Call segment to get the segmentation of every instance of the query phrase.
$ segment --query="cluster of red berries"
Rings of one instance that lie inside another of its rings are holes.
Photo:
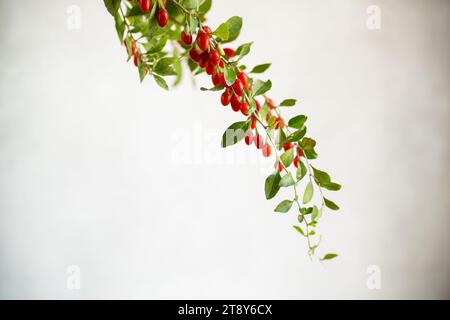
[[[187,46],[195,45],[189,51],[190,58],[202,68],[204,68],[206,73],[211,76],[212,82],[215,87],[222,85],[225,89],[221,96],[221,102],[223,106],[231,105],[232,110],[236,112],[241,111],[243,115],[248,116],[251,123],[251,130],[245,137],[245,142],[248,146],[254,143],[257,148],[261,150],[264,157],[270,157],[272,151],[269,143],[265,142],[263,137],[260,134],[254,135],[252,131],[256,129],[257,119],[255,115],[250,113],[250,106],[245,100],[245,89],[251,91],[251,87],[249,83],[247,74],[242,71],[239,72],[234,83],[230,86],[225,82],[224,67],[224,62],[218,50],[214,49],[211,45],[211,41],[212,31],[208,26],[204,26],[198,33],[196,40],[196,44],[194,44],[192,34],[188,34],[183,31],[181,33],[181,41]],[[284,128],[285,124],[283,119],[276,116],[273,112],[275,105],[273,101],[268,98],[267,102],[270,114],[276,121],[276,129]],[[223,53],[228,60],[235,55],[235,51],[230,48],[224,48]],[[256,113],[260,112],[261,106],[255,98],[256,109]],[[298,167],[298,156],[293,163]],[[280,164],[280,170],[284,167]]]
[[[226,83],[223,70],[224,68],[224,62],[218,50],[211,47],[211,30],[208,26],[204,26],[202,30],[197,33],[196,44],[189,52],[190,58],[202,68],[204,68],[207,74],[211,76],[212,82],[215,87],[222,85],[225,89],[221,97],[221,103],[225,106],[231,104],[232,109],[236,112],[241,111],[244,115],[248,116],[250,107],[243,99],[245,89],[250,89],[247,73],[241,71],[237,76],[237,78],[234,83],[230,86]],[[189,46],[193,44],[193,39],[191,34],[187,34],[183,31],[181,34],[181,39],[185,45]],[[236,52],[230,48],[225,48],[223,52],[226,58],[231,58]]]
[[[164,27],[167,25],[169,18],[168,12],[165,8],[166,4],[166,0],[163,0],[163,6],[159,8],[157,15],[157,20],[158,24],[160,27]],[[152,9],[152,0],[136,0],[139,5],[142,12],[147,13],[151,11]]]

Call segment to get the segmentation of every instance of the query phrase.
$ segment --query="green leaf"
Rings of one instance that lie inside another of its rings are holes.
[[[218,86],[211,88],[200,87],[200,90],[203,91],[222,91],[224,89],[223,85],[218,85]]]
[[[261,121],[265,121],[266,118],[268,113],[269,109],[267,102],[265,102],[261,108],[259,112],[259,116],[261,120]]]
[[[297,218],[299,223],[302,223],[304,220],[304,216],[301,214],[299,214]]]
[[[115,16],[115,25],[118,37],[122,45],[123,42],[125,29],[125,24],[121,16],[117,13]]]
[[[301,128],[303,129],[298,130],[287,137],[286,141],[289,142],[296,142],[303,138],[306,133],[307,129],[306,127]]]
[[[228,27],[228,37],[225,41],[225,39],[217,39],[221,41],[219,42],[227,43],[233,41],[237,39],[240,33],[242,27],[243,21],[242,23],[242,18],[237,16],[234,16],[227,20],[226,23]]]
[[[322,187],[330,191],[339,191],[341,189],[341,185],[333,182],[329,182],[331,183],[325,183],[321,184],[321,188]]]
[[[279,130],[279,132],[277,136],[277,140],[276,142],[279,150],[281,150],[283,147],[285,143],[286,139],[286,134],[285,136],[284,130]]]
[[[295,106],[295,105],[297,101],[296,99],[287,99],[281,102],[280,107],[290,107]]]
[[[293,226],[295,230],[297,230],[301,235],[305,236],[305,234],[301,227],[297,226]]]
[[[311,166],[313,170],[313,174],[316,180],[319,184],[325,183],[329,183],[331,182],[331,178],[328,173],[325,172],[317,169],[312,166]]]
[[[306,137],[302,139],[301,144],[303,150],[305,154],[308,159],[316,159],[318,155],[317,154],[314,149],[315,145],[316,145],[316,141],[310,138],[309,138]]]
[[[236,49],[235,56],[236,56],[240,57],[237,59],[239,60],[246,56],[250,51],[251,45],[252,47],[253,42],[249,42],[251,43],[247,43],[243,44]]]
[[[261,95],[262,95],[268,91],[272,88],[272,84],[270,80],[268,80],[265,82],[260,80],[256,80],[254,83],[253,88],[253,95],[251,96],[255,97]]]
[[[187,9],[193,9],[198,10],[199,8],[199,0],[183,0],[183,6]]]
[[[337,204],[336,204],[332,201],[326,198],[324,198],[325,205],[330,209],[335,211],[339,210],[339,208]]]
[[[281,179],[280,183],[280,187],[287,187],[291,186],[295,184],[295,182],[293,178],[291,173],[289,172]]]
[[[278,171],[267,177],[267,178],[265,182],[265,195],[267,200],[269,200],[273,198],[278,192],[280,188],[279,184],[281,179],[281,177]]]
[[[114,17],[119,9],[121,1],[122,0],[104,0],[104,3],[109,13]]]
[[[323,258],[322,257],[321,261],[334,259],[335,258],[339,255],[338,254],[330,253],[326,254],[325,254]]]
[[[298,168],[296,173],[296,177],[299,182],[307,173],[307,169],[303,162],[300,160],[298,160],[299,167]]]
[[[271,65],[271,63],[266,63],[268,64],[263,64],[255,66],[250,72],[251,73],[259,74],[265,72]]]
[[[222,137],[222,147],[225,148],[229,146],[233,145],[237,143],[244,138],[246,133],[248,132],[249,128],[250,125],[248,121],[242,121],[234,123],[232,125],[227,128]]]
[[[278,204],[278,205],[274,210],[275,212],[286,213],[291,209],[293,202],[294,201],[289,200],[285,200]]]
[[[307,184],[303,197],[303,204],[306,204],[311,201],[312,198],[314,193],[314,189],[312,184],[311,181]]]
[[[296,129],[301,129],[304,125],[307,120],[307,116],[303,115],[299,115],[289,120],[288,125],[290,127]]]
[[[318,218],[319,214],[319,210],[315,204],[313,207],[313,210],[311,214],[311,219],[314,221]]]
[[[166,90],[170,90],[169,89],[168,85],[164,78],[161,77],[155,74],[153,74],[153,78],[154,77],[156,83],[162,88]]]
[[[228,24],[227,23],[223,23],[212,33],[215,35],[219,38],[224,40],[228,40],[229,34]]]
[[[200,6],[198,11],[200,15],[203,15],[207,13],[210,9],[212,5],[212,0],[203,0]]]
[[[333,191],[337,191],[341,189],[341,185],[337,184],[338,183],[331,182],[331,178],[329,174],[325,172],[312,167],[313,171],[313,174],[316,181],[320,186],[328,190]]]
[[[167,58],[162,58],[156,62],[156,63],[153,70],[160,75],[164,76],[177,75],[177,73],[173,65],[179,59],[175,57],[165,57]]]
[[[285,152],[280,156],[280,159],[284,167],[287,168],[290,166],[293,160],[294,156],[294,152],[293,147]]]
[[[236,80],[237,76],[236,72],[234,67],[227,65],[225,65],[224,72],[224,74],[225,80],[228,86],[229,86],[233,85]]]
[[[138,63],[138,69],[140,80],[141,84],[142,83],[144,79],[147,74],[146,67],[144,63],[139,60]]]

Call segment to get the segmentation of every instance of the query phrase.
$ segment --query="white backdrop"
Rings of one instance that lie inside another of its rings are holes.
[[[269,163],[261,161],[259,152],[241,145],[226,151],[219,147],[221,131],[240,117],[220,106],[218,93],[202,93],[186,79],[181,87],[165,93],[149,80],[140,86],[134,66],[125,63],[124,48],[118,44],[112,20],[100,1],[83,0],[59,1],[0,1],[0,298],[190,298],[281,299],[314,298],[450,298],[449,225],[449,1],[363,0],[215,1],[208,21],[213,28],[233,14],[244,17],[244,28],[239,42],[256,41],[245,64],[274,63],[265,76],[273,80],[273,99],[298,98],[301,104],[286,114],[308,113],[310,134],[318,140],[318,167],[329,171],[344,188],[331,196],[341,207],[340,213],[327,212],[321,220],[322,252],[339,252],[340,258],[324,265],[307,259],[305,243],[293,229],[294,214],[283,216],[271,212],[278,201],[265,201],[263,186]],[[368,5],[377,5],[381,10],[381,30],[369,30],[366,25]],[[81,8],[81,30],[70,30],[66,26],[70,4]],[[381,270],[381,289],[372,291],[367,287],[368,267],[374,265]],[[73,264],[81,271],[81,289],[72,291],[67,287],[68,269]]]

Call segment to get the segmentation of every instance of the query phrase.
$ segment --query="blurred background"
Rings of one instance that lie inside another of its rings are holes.
[[[93,299],[97,298],[150,299],[365,299],[450,298],[449,211],[449,112],[450,2],[445,0],[359,0],[213,1],[208,23],[214,28],[233,15],[243,16],[244,28],[236,44],[254,40],[252,51],[243,63],[250,66],[272,61],[272,68],[261,78],[273,80],[272,96],[276,101],[297,97],[299,105],[284,112],[288,117],[301,113],[309,115],[309,134],[318,141],[316,166],[329,172],[344,189],[329,196],[342,207],[339,212],[325,211],[319,225],[322,241],[319,253],[338,252],[340,257],[323,265],[309,260],[304,239],[292,229],[296,214],[280,215],[272,211],[283,195],[266,202],[262,186],[273,162],[263,160],[258,150],[241,145],[225,150],[220,148],[220,134],[232,123],[242,118],[221,106],[218,93],[202,92],[197,88],[206,83],[203,75],[195,87],[187,76],[179,88],[165,93],[150,78],[141,85],[133,63],[126,64],[125,48],[118,42],[113,20],[100,1],[81,0],[37,1],[0,1],[0,297],[4,299]],[[79,29],[70,25],[79,9]]]

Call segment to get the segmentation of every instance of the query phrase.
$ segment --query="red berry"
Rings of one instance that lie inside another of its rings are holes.
[[[258,135],[255,140],[255,144],[257,148],[258,149],[262,149],[264,145],[264,138],[260,135]]]
[[[209,59],[210,63],[216,66],[218,65],[220,61],[220,57],[219,53],[215,50],[212,50],[209,55]]]
[[[254,136],[252,132],[250,130],[250,133],[249,131],[245,137],[245,142],[247,145],[251,145],[252,144],[254,140]]]
[[[249,82],[248,84],[248,79],[247,74],[241,71],[238,75],[238,79],[240,79],[244,87],[244,88],[248,88]]]
[[[204,32],[200,31],[198,34],[197,39],[197,44],[199,48],[203,51],[207,50],[208,49],[209,41],[207,34]]]
[[[158,25],[161,27],[165,27],[167,25],[169,18],[168,11],[164,9],[161,9],[158,13],[157,17]]]
[[[232,57],[235,53],[235,51],[233,49],[229,48],[225,48],[224,51],[227,57]]]
[[[225,87],[227,87],[227,85],[225,79],[224,73],[220,73],[219,75],[220,83],[221,84]]]
[[[241,100],[240,97],[234,94],[231,98],[231,104],[233,111],[237,112],[240,111],[241,104]]]
[[[212,33],[212,29],[211,31],[210,27],[206,26],[203,26],[203,30],[207,35],[208,33],[208,35]]]
[[[142,12],[146,13],[150,12],[151,6],[151,0],[141,0],[139,4]]]
[[[246,103],[242,103],[240,107],[241,112],[245,115],[248,115],[248,112],[250,108],[248,104]]]
[[[297,154],[299,158],[302,157],[303,157],[303,153],[300,147],[297,147]]]
[[[293,143],[291,142],[287,142],[289,143],[285,143],[283,147],[285,151],[289,150],[289,149],[293,148]]]
[[[202,52],[204,53],[201,53],[199,62],[199,66],[202,68],[204,68],[205,67],[207,62],[208,62],[208,53],[206,52]]]
[[[137,67],[138,65],[138,55],[136,54],[134,54],[134,58],[133,61],[135,66]]]
[[[186,34],[183,30],[181,33],[181,38],[184,44],[188,45],[188,46],[192,44],[193,41],[192,34]]]
[[[255,129],[256,128],[257,120],[256,118],[252,118],[251,125],[251,129]]]
[[[208,75],[213,75],[215,71],[215,66],[209,61],[207,61],[205,66],[205,70]]]
[[[224,63],[221,59],[219,63],[220,68],[224,69],[222,68],[224,68]]]
[[[278,163],[278,168],[279,172],[282,172],[284,167],[283,166],[281,162]]]
[[[266,157],[270,157],[271,153],[271,146],[269,145],[264,145],[262,149],[263,156]]]
[[[273,100],[269,98],[266,100],[270,110],[274,108],[275,106],[275,104]]]
[[[220,80],[220,74],[216,73],[214,73],[211,78],[214,86],[217,87],[220,83],[221,85]]]
[[[192,60],[198,63],[199,62],[201,57],[201,53],[197,50],[193,48],[193,49],[190,50],[189,54]]]
[[[233,85],[233,88],[235,92],[238,96],[242,96],[244,91],[244,88],[242,83],[240,79],[236,79],[236,80]]]
[[[223,106],[227,106],[230,102],[231,98],[231,94],[227,91],[229,90],[226,90],[222,93],[221,98],[221,102]]]
[[[260,111],[261,107],[260,103],[258,103],[260,102],[255,99],[255,102],[257,111]]]
[[[299,162],[299,157],[295,157],[293,161],[294,166],[297,168],[298,168]]]

